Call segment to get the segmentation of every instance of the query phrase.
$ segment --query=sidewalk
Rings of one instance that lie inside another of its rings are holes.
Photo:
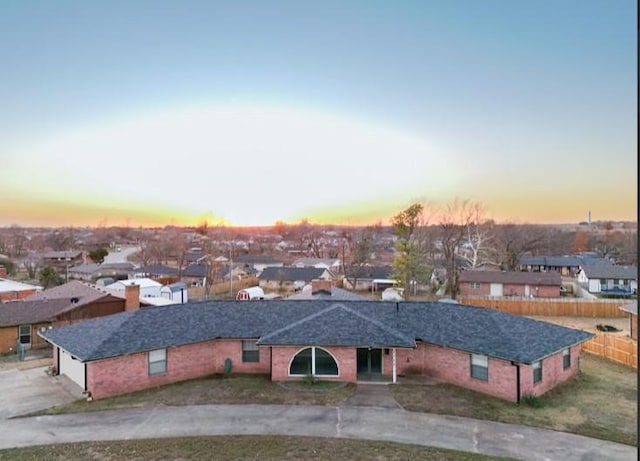
[[[580,436],[529,427],[454,417],[415,413],[395,409],[349,406],[339,407],[266,405],[202,405],[204,406],[158,407],[150,409],[133,409],[25,418],[0,421],[0,449],[33,445],[88,441],[216,435],[278,435],[311,436],[380,440],[446,448],[531,461],[581,461],[585,460],[614,461],[629,461],[637,459],[637,448]]]

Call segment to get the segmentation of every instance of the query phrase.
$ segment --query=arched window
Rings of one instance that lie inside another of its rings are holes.
[[[296,354],[291,362],[289,372],[290,375],[299,375],[303,376],[308,374],[326,376],[338,376],[338,367],[336,362],[332,355],[323,349],[315,347],[310,347],[302,350]]]

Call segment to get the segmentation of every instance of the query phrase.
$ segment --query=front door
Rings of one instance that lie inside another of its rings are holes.
[[[357,351],[357,374],[382,374],[382,349],[358,348]]]

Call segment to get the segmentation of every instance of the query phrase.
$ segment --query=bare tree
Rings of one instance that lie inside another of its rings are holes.
[[[467,227],[465,236],[466,242],[465,248],[459,250],[459,256],[466,262],[469,269],[475,269],[485,265],[490,264],[490,254],[491,250],[490,246],[494,238],[493,231],[493,221],[485,219],[483,206],[479,203],[474,203],[470,205],[470,221]]]
[[[446,291],[454,300],[457,295],[457,264],[458,250],[462,241],[468,233],[469,227],[473,219],[474,213],[474,209],[480,209],[475,205],[466,200],[455,199],[452,203],[448,205],[441,211],[438,225],[439,229],[439,237],[442,253],[445,260],[446,280]]]
[[[27,272],[29,280],[34,280],[37,278],[38,272],[41,266],[41,261],[36,258],[28,258],[23,261],[23,266]]]
[[[542,247],[545,239],[544,229],[540,226],[528,224],[521,224],[507,223],[496,226],[494,263],[503,270],[515,270],[518,268],[520,259],[523,255],[529,254],[533,254]]]
[[[10,236],[11,248],[11,256],[16,258],[20,258],[23,254],[24,250],[24,246],[27,240],[27,236],[25,234],[25,230],[19,226],[14,225],[10,227],[11,238]]]
[[[343,256],[342,256],[345,278],[351,286],[355,288],[359,279],[366,273],[368,266],[370,266],[374,237],[372,228],[367,228],[358,234],[356,231],[343,231]]]

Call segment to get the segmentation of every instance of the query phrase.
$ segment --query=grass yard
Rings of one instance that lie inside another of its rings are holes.
[[[355,385],[341,383],[324,385],[322,381],[312,386],[299,384],[280,385],[271,381],[267,375],[233,375],[227,377],[215,376],[187,381],[146,390],[122,396],[89,402],[82,400],[34,413],[27,416],[104,410],[117,408],[150,407],[160,405],[170,406],[216,404],[273,404],[296,405],[318,405],[339,406],[355,392]]]
[[[427,384],[423,382],[400,384],[391,388],[394,397],[406,410],[460,416],[553,429],[631,445],[637,445],[637,371],[594,356],[584,353],[581,357],[581,374],[572,381],[559,386],[536,400],[540,407],[533,407],[523,403],[517,405],[447,384]]]
[[[325,460],[338,461],[365,460],[388,461],[422,460],[439,461],[488,461],[508,459],[451,450],[394,443],[358,440],[275,436],[221,436],[213,437],[176,438],[106,442],[94,442],[52,445],[4,450],[0,450],[0,460],[31,461],[46,459],[52,461],[82,461],[89,460],[112,461],[143,461],[151,459],[156,461],[191,460],[254,460],[258,461],[303,460]]]

